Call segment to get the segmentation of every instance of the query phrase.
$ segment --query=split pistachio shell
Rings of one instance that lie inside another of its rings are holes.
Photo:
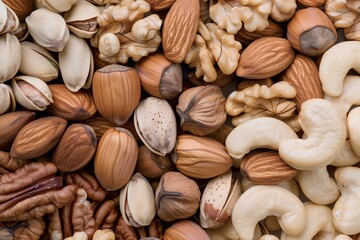
[[[172,151],[175,145],[176,141],[176,122],[175,115],[169,103],[165,100],[154,97],[148,97],[148,98],[140,102],[134,113],[134,124],[137,132],[139,136],[145,145],[153,152],[159,155],[164,156]]]
[[[0,83],[2,83],[13,78],[16,74],[19,69],[21,61],[21,48],[20,43],[17,37],[11,34],[7,33],[7,34],[0,36],[0,71]]]
[[[65,12],[69,10],[78,0],[38,0],[38,4],[40,3],[41,5],[46,7],[50,10],[54,12]]]
[[[51,51],[58,52],[62,51],[67,43],[70,35],[69,30],[66,25],[65,21],[61,15],[57,13],[51,11],[46,8],[41,8],[32,12],[25,20],[28,26],[30,34],[38,44],[46,48]]]
[[[69,11],[65,13],[64,17],[68,27],[70,31],[79,37],[84,38],[91,38],[97,31],[97,17],[101,14],[98,8],[89,2],[85,0],[78,0],[76,4]]]
[[[156,209],[154,193],[152,188],[150,184],[146,178],[139,173],[135,173],[125,187],[121,188],[119,203],[120,201],[120,209],[124,220],[128,225],[136,227],[147,226],[151,223],[156,213]]]
[[[19,24],[19,20],[15,12],[9,7],[4,3],[1,0],[0,3],[0,34],[2,34],[15,31],[17,28]]]
[[[94,71],[94,66],[93,57],[90,49],[85,40],[74,35],[70,35],[69,42],[65,47],[62,52],[59,53],[59,65],[63,80],[66,86],[70,91],[75,92],[79,91],[82,88],[90,88]]]
[[[58,77],[59,67],[58,63],[51,55],[46,49],[36,44],[29,42],[21,42],[21,62],[19,71],[24,74],[27,75],[39,78],[46,82],[50,81]]]
[[[14,111],[16,106],[15,97],[11,88],[11,87],[5,84],[0,83],[0,116],[9,110],[12,111]]]
[[[26,76],[18,76],[13,78],[11,82],[12,89],[14,90],[15,97],[17,102],[28,109],[42,111],[46,109],[49,104],[53,102],[52,95],[50,90],[46,83],[40,79],[34,77]]]
[[[241,187],[239,179],[230,170],[226,173],[219,176],[209,181],[204,191],[201,199],[200,208],[200,223],[203,228],[215,228],[223,226],[230,220],[233,208],[241,193]]]
[[[19,40],[20,41],[24,41],[29,35],[29,31],[26,23],[24,22],[20,22],[17,28],[18,29],[16,29],[12,32],[11,33],[16,36]]]

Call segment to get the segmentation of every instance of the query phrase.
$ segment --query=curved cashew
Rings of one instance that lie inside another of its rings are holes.
[[[342,234],[341,234],[337,236],[336,236],[334,240],[352,240],[352,238],[346,235]]]
[[[352,106],[355,105],[359,105],[360,103],[360,94],[358,94],[360,91],[360,76],[357,76],[347,75],[344,80],[343,86],[343,90],[341,95],[337,97],[333,97],[326,95],[324,95],[324,99],[325,99],[333,103],[333,104],[338,111],[343,120],[346,121],[347,114]]]
[[[251,240],[253,237],[255,227],[259,221],[270,215],[278,216],[281,228],[290,236],[296,236],[302,233],[305,228],[305,209],[301,201],[292,193],[278,186],[273,186],[259,185],[251,188],[242,194],[235,205],[232,214],[232,223],[241,240]]]
[[[345,234],[350,235],[360,233],[360,226],[359,222],[360,216],[360,207],[359,209],[360,201],[360,168],[354,167],[345,167],[335,170],[335,178],[340,188],[341,196],[336,202],[333,208],[332,215],[333,213],[333,221],[336,229]]]
[[[332,219],[332,212],[330,207],[318,205],[311,203],[305,203],[306,221],[306,226],[304,231],[300,235],[295,237],[289,236],[283,232],[280,240],[306,240],[313,239],[316,234],[317,239],[334,239],[337,234],[337,232],[333,224]]]
[[[324,54],[321,61],[319,68],[320,79],[322,83],[322,87],[324,92],[328,95],[334,97],[340,96],[343,91],[343,85],[344,79],[350,69],[353,69],[360,73],[360,41],[345,41],[337,44],[328,49]]]
[[[340,152],[331,164],[332,166],[341,167],[350,166],[360,162],[360,157],[356,155],[351,146],[350,141],[351,140],[346,140],[344,145]]]
[[[279,238],[273,235],[266,234],[268,235],[264,235],[258,240],[279,240]]]
[[[348,127],[350,143],[353,151],[354,151],[357,156],[360,156],[360,121],[359,123],[360,117],[360,109],[359,107],[350,111],[348,115],[347,122],[347,127]]]
[[[310,171],[300,171],[297,176],[297,179],[303,192],[308,199],[317,204],[325,205],[330,204],[336,201],[340,197],[340,192],[336,183],[334,179],[330,177],[328,172],[326,166]]]
[[[212,229],[209,228],[205,229],[204,229],[207,233],[209,235],[210,239],[223,240],[241,240],[237,233],[236,232],[233,226],[232,221],[228,221],[224,226],[218,228]],[[255,231],[253,240],[258,240],[261,236],[262,234],[261,229],[259,226],[259,224],[256,225]]]
[[[231,156],[234,158],[234,166],[239,167],[240,162],[244,155],[248,153],[252,150],[258,148],[266,148],[270,149],[277,150],[281,141],[298,138],[295,132],[285,123],[277,119],[272,118],[268,117],[260,117],[247,121],[233,129],[226,139],[226,147],[229,154]]]
[[[305,139],[292,139],[282,141],[279,146],[279,155],[289,165],[300,170],[310,170],[330,164],[336,156],[341,150],[346,139],[346,127],[332,104],[328,101],[321,99],[310,99],[303,103],[301,107],[301,111],[299,115],[300,124],[305,133],[308,137]]]

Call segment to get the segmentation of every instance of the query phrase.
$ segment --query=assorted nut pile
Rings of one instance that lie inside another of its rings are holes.
[[[0,0],[0,239],[105,240],[192,240],[292,240],[339,240],[360,239],[360,107],[360,46],[360,0],[18,0]]]

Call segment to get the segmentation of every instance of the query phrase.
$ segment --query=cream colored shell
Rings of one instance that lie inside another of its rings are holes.
[[[16,36],[8,33],[7,34],[0,36],[0,63],[1,61],[0,68],[0,83],[2,83],[8,80],[9,80],[15,76],[20,66],[21,60],[21,48],[20,43]]]
[[[16,103],[15,101],[15,97],[11,88],[11,87],[5,84],[0,83],[0,116],[9,110],[11,111],[15,111]]]
[[[175,115],[169,103],[165,100],[154,97],[148,97],[148,98],[140,102],[134,113],[134,122],[135,128],[139,136],[145,145],[153,152],[159,155],[164,156],[172,151],[175,146],[177,133],[176,128],[176,122]]]
[[[19,20],[15,12],[9,7],[4,3],[1,0],[0,3],[0,35],[5,33],[12,32],[16,30],[19,24]]]

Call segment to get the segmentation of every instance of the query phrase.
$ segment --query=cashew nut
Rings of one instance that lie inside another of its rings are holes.
[[[299,121],[301,126],[307,137],[306,139],[292,139],[280,141],[279,149],[279,155],[286,163],[295,168],[301,170],[310,170],[324,166],[329,165],[341,150],[346,139],[346,126],[339,116],[338,113],[331,102],[323,99],[310,99],[303,103],[301,107],[301,111],[299,115]]]
[[[268,235],[264,235],[258,240],[279,240],[279,238],[273,235],[266,234]]]
[[[360,73],[360,41],[346,41],[337,44],[328,49],[324,54],[321,60],[319,68],[320,79],[322,83],[322,87],[324,92],[328,95],[334,97],[340,96],[343,91],[343,82],[349,70],[352,69]]]
[[[358,107],[359,108],[355,108],[349,112],[347,120],[347,125],[349,132],[349,137],[352,149],[354,151],[356,155],[360,157],[360,121],[359,123],[360,117],[360,108]]]
[[[336,183],[334,179],[330,177],[328,172],[326,166],[310,171],[300,171],[297,176],[297,179],[303,192],[308,199],[317,204],[325,205],[330,204],[336,201],[340,197],[340,192]]]
[[[277,119],[268,117],[261,117],[259,118],[251,119],[236,127],[228,136],[226,140],[226,147],[229,154],[231,156],[234,158],[234,166],[239,167],[241,161],[244,155],[248,153],[252,150],[258,148],[265,148],[277,150],[281,141],[292,139],[296,139],[298,138],[295,132],[285,123]]]
[[[336,236],[334,240],[352,240],[352,238],[344,234],[339,234],[341,235]]]
[[[232,223],[241,240],[251,240],[254,235],[254,229],[258,222],[268,216],[273,215],[278,217],[280,225],[284,232],[291,236],[296,236],[302,233],[305,228],[305,209],[301,201],[292,193],[278,186],[257,185],[244,192],[237,201],[232,212]]]
[[[232,221],[228,221],[224,226],[218,228],[212,229],[209,228],[205,229],[204,229],[212,240],[241,240],[237,233],[236,232],[233,226]],[[261,234],[261,229],[259,226],[259,224],[256,225],[255,231],[253,240],[257,240],[261,237],[262,233]]]
[[[324,95],[324,99],[325,99],[333,103],[333,104],[338,111],[343,120],[346,121],[346,116],[350,109],[353,105],[359,105],[360,103],[360,94],[358,94],[360,91],[360,76],[357,76],[347,75],[344,80],[342,94],[337,97],[333,97],[326,95]]]
[[[341,195],[334,205],[332,213],[333,215],[333,221],[336,229],[345,234],[350,235],[360,233],[360,226],[359,222],[360,216],[360,207],[359,209],[360,201],[360,168],[354,167],[344,167],[336,170],[335,173],[335,178],[340,189]]]
[[[332,212],[330,207],[318,205],[311,203],[305,203],[306,221],[306,226],[304,231],[300,235],[295,237],[286,235],[286,233],[282,232],[281,240],[306,240],[313,239],[316,234],[317,239],[334,239],[337,234],[337,232],[333,224],[332,219]]]
[[[351,140],[346,140],[341,151],[340,152],[331,164],[332,166],[341,167],[350,166],[360,162],[360,157],[355,154],[351,146],[350,141]]]

